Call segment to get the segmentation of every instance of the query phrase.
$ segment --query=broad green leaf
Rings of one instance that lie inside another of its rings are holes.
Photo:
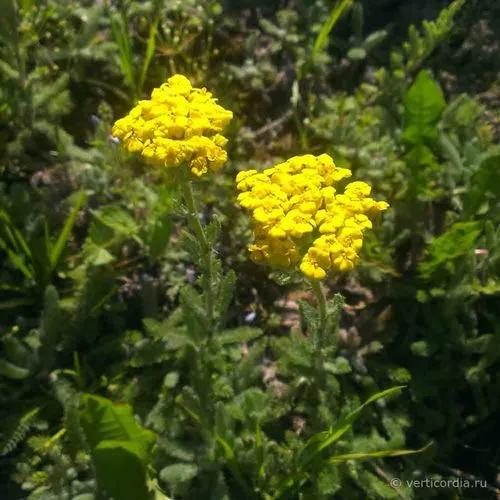
[[[144,459],[148,457],[156,438],[154,433],[140,426],[134,418],[131,407],[127,404],[115,403],[105,398],[98,396],[85,393],[82,397],[81,422],[90,446],[94,448],[100,443],[107,440],[120,441],[130,441],[135,442],[139,445],[138,450]]]
[[[99,443],[94,449],[92,453],[96,472],[96,477],[99,489],[107,498],[111,498],[123,500],[148,500],[151,496],[147,486],[147,468],[141,456],[140,444],[132,441],[121,441],[107,440]]]
[[[438,123],[445,105],[445,101],[440,87],[428,71],[422,70],[418,75],[415,81],[406,94],[404,98],[404,129],[402,137],[407,143],[414,146],[422,144],[431,144],[438,138],[437,127]]]
[[[152,448],[156,441],[156,434],[140,426],[135,419],[130,405],[115,403],[105,398],[85,393],[82,397],[82,406],[80,410],[80,421],[90,447],[96,470],[96,474],[99,488],[102,494],[121,500],[147,500],[151,496],[147,488],[148,467],[152,461]]]

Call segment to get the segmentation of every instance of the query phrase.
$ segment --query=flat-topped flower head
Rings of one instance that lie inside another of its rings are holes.
[[[169,168],[187,165],[194,176],[200,176],[209,171],[218,171],[227,160],[227,154],[224,148],[228,140],[220,133],[232,118],[233,114],[218,104],[216,99],[204,88],[194,88],[184,75],[174,75],[164,84],[153,90],[150,100],[140,100],[127,116],[116,121],[111,133],[120,139],[123,145],[129,152],[141,154],[148,164],[164,168]]]
[[[249,246],[251,257],[258,262],[264,262],[274,267],[293,270],[297,265],[305,276],[312,280],[323,280],[330,271],[344,272],[353,268],[358,258],[363,241],[363,232],[372,227],[372,220],[379,212],[388,208],[388,203],[370,198],[371,188],[367,183],[359,181],[348,183],[342,193],[338,191],[338,182],[351,176],[351,171],[344,168],[337,168],[329,155],[323,154],[319,156],[307,155],[297,156],[261,172],[251,170],[240,172],[236,178],[239,204],[251,213],[254,224],[254,243]]]

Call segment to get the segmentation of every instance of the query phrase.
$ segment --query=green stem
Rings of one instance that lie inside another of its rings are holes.
[[[200,245],[201,255],[203,262],[204,271],[203,276],[203,285],[205,297],[207,314],[207,319],[209,330],[209,339],[213,334],[214,306],[213,288],[212,285],[213,278],[212,261],[212,251],[204,230],[199,218],[195,200],[190,180],[186,180],[181,183],[183,194],[188,210],[188,222]]]
[[[207,338],[193,352],[194,358],[192,378],[193,386],[198,396],[201,408],[200,423],[202,437],[206,442],[209,450],[213,449],[215,442],[214,424],[215,402],[211,377],[213,370],[211,359],[214,329],[214,309],[213,280],[213,265],[212,250],[204,228],[200,220],[191,183],[188,179],[183,179],[180,184],[188,212],[188,224],[199,243],[202,272],[202,282],[207,320]]]
[[[321,347],[324,342],[326,325],[327,311],[327,307],[326,298],[321,286],[318,281],[311,280],[310,283],[318,304],[319,312],[319,322],[318,327],[316,333],[315,343],[317,348]]]

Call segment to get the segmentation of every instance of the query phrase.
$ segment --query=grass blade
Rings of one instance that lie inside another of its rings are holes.
[[[396,393],[402,390],[406,386],[398,386],[376,393],[369,398],[360,406],[344,417],[340,419],[336,425],[328,431],[321,432],[311,437],[306,444],[299,455],[299,466],[304,467],[309,463],[323,450],[334,443],[351,428],[354,422],[361,413],[364,408],[369,405],[378,400]]]
[[[298,454],[296,461],[296,471],[283,484],[273,497],[275,499],[282,497],[288,490],[299,487],[302,482],[306,480],[308,476],[308,472],[313,464],[318,465],[315,460],[322,451],[335,442],[352,427],[352,425],[365,407],[378,400],[396,393],[402,390],[405,386],[398,386],[376,393],[369,398],[361,405],[344,417],[340,419],[336,426],[327,431],[321,432],[312,436],[303,447]],[[406,450],[398,450],[402,452]]]
[[[29,279],[34,279],[33,259],[31,251],[21,232],[16,228],[9,215],[5,210],[0,210],[0,246],[6,253],[12,265],[20,271]]]
[[[240,485],[249,497],[250,496],[251,490],[246,481],[239,467],[234,454],[233,450],[227,441],[223,439],[220,435],[216,434],[215,439],[222,449],[226,465],[233,475],[235,479]]]
[[[111,30],[116,44],[117,44],[119,52],[119,63],[125,82],[134,93],[134,101],[137,97],[136,93],[135,77],[133,63],[132,51],[126,23],[122,17],[111,16]]]
[[[140,75],[139,80],[137,85],[137,89],[139,96],[142,92],[144,82],[147,75],[150,64],[155,51],[156,43],[156,38],[158,23],[159,19],[157,17],[150,26],[148,40],[144,57],[144,61],[142,66]]]
[[[55,244],[50,253],[50,259],[51,271],[54,271],[58,264],[63,251],[71,234],[72,229],[76,221],[77,215],[86,199],[86,194],[82,190],[76,194],[71,211],[63,227]]]
[[[329,17],[322,26],[313,46],[312,57],[315,58],[319,52],[323,49],[327,42],[329,37],[330,33],[341,17],[344,13],[351,5],[353,0],[340,0],[333,7]]]
[[[328,463],[336,464],[351,460],[362,460],[376,458],[395,457],[400,456],[411,455],[421,453],[428,449],[432,444],[430,441],[428,444],[423,447],[419,449],[413,450],[402,449],[386,450],[370,452],[363,452],[351,453],[339,455],[334,456],[328,459]]]

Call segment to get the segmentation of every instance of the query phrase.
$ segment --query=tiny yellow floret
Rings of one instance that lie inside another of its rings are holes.
[[[332,158],[326,154],[318,156],[309,155],[297,156],[261,172],[254,170],[240,172],[236,178],[237,188],[240,192],[238,202],[242,207],[251,212],[254,225],[254,243],[249,246],[251,257],[257,262],[265,262],[280,269],[294,269],[297,265],[305,276],[314,281],[324,279],[330,271],[344,272],[352,269],[357,261],[363,242],[363,232],[372,228],[372,219],[380,212],[390,207],[385,201],[376,201],[370,197],[371,185],[361,181],[355,181],[347,184],[343,192],[338,192],[336,183],[351,176],[351,170],[336,167]]]
[[[119,138],[125,148],[132,153],[140,153],[147,163],[155,166],[170,168],[187,164],[192,174],[199,177],[209,171],[218,171],[227,160],[227,154],[224,148],[228,140],[220,133],[233,117],[232,112],[217,104],[217,100],[204,88],[194,88],[184,75],[174,75],[164,84],[153,90],[150,100],[142,100],[123,118],[116,121],[112,130],[113,136]]]

